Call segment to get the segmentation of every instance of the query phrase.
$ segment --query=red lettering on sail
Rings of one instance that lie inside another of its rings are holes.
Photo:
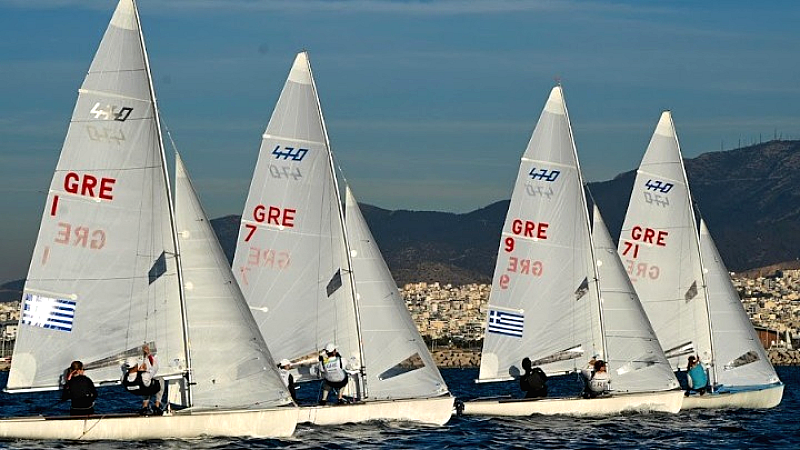
[[[59,196],[58,195],[54,195],[51,207],[50,216],[55,216],[56,215],[59,198]]]
[[[107,200],[113,200],[112,190],[116,179],[110,178],[98,178],[90,174],[86,174],[82,176],[74,172],[68,172],[64,179],[64,187],[65,191],[74,194],[83,196],[94,197]]]
[[[638,257],[638,254],[640,246],[639,244],[635,244],[631,242],[627,241],[623,241],[624,247],[622,254],[624,256],[628,256],[632,249],[633,251],[631,257],[635,259],[636,258]]]
[[[521,259],[511,256],[513,257],[509,257],[508,264],[506,271],[513,273],[519,273],[525,275],[542,276],[543,264],[541,261],[533,261],[529,259]]]
[[[507,289],[509,285],[510,278],[508,275],[504,274],[500,277],[499,281],[499,285],[501,289]]]
[[[655,265],[642,262],[638,262],[631,260],[626,260],[625,265],[631,281],[635,281],[639,279],[650,279],[654,280],[659,278],[660,274],[660,268]]]
[[[257,228],[255,225],[249,224],[245,224],[245,229],[246,227],[249,231],[247,235],[244,240],[245,242],[249,242]]]
[[[662,230],[656,230],[651,228],[643,227],[636,225],[631,230],[631,238],[636,241],[642,241],[642,242],[664,247],[666,244],[665,240],[668,235],[668,231]]]
[[[281,208],[274,206],[267,207],[260,204],[254,208],[253,214],[253,218],[256,222],[261,223],[273,224],[290,228],[294,227],[294,222],[296,213],[296,209],[286,208]]]
[[[287,268],[291,261],[290,253],[285,250],[264,249],[257,247],[250,247],[246,264],[250,266],[281,270]]]
[[[101,249],[105,246],[106,240],[106,235],[103,229],[97,229],[91,230],[90,228],[83,226],[74,227],[72,224],[64,222],[58,222],[58,230],[54,242],[59,244],[92,249],[97,250]]]
[[[512,222],[512,233],[526,237],[534,237],[538,239],[547,239],[547,235],[546,233],[550,223],[540,222],[535,222],[527,220],[515,219]]]

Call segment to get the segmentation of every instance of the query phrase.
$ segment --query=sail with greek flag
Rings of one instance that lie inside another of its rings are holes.
[[[119,381],[121,363],[126,357],[140,354],[143,342],[154,342],[161,364],[159,376],[180,376],[186,368],[176,250],[172,231],[168,181],[162,152],[156,106],[151,87],[146,54],[134,3],[129,0],[120,0],[79,91],[77,100],[48,193],[40,227],[23,293],[22,309],[30,314],[20,324],[7,387],[8,391],[58,389],[60,375],[72,360],[82,360],[87,374],[96,383]],[[54,305],[69,305],[71,317],[60,329],[40,326],[40,319],[31,319],[30,313],[47,309],[52,323]]]
[[[562,374],[583,368],[590,357],[604,354],[597,300],[597,291],[594,274],[587,208],[567,111],[561,87],[556,85],[552,90],[522,158],[503,229],[487,312],[487,328],[481,358],[479,382],[515,378],[520,374],[520,360],[527,357],[549,374]]]

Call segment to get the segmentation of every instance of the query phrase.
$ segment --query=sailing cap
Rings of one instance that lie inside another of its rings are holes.
[[[333,342],[329,342],[325,347],[325,351],[329,353],[330,353],[336,350],[336,346]]]
[[[131,357],[127,358],[124,364],[124,366],[128,369],[139,366],[139,359],[134,357]]]
[[[290,366],[291,364],[291,363],[287,358],[286,360],[285,358],[281,360],[279,365],[282,366]]]

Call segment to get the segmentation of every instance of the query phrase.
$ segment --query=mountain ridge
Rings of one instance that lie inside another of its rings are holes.
[[[800,259],[800,147],[800,141],[776,140],[732,150],[709,152],[684,161],[694,199],[713,236],[729,270],[740,272],[795,267]],[[510,200],[501,200],[467,213],[401,210],[390,210],[364,203],[360,204],[364,216],[398,285],[420,281],[460,284],[491,281],[499,245],[500,234]],[[634,170],[620,173],[611,180],[587,183],[587,192],[600,209],[613,238],[617,241],[635,177]],[[232,258],[238,233],[240,216],[230,215],[210,221],[230,262]],[[0,286],[0,301],[11,296],[12,292],[21,287],[17,280]]]

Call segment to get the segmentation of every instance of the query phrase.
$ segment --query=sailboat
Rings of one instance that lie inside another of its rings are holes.
[[[689,396],[684,401],[683,409],[729,407],[770,408],[780,403],[784,387],[777,376],[748,318],[704,221],[700,221],[699,232],[679,144],[670,110],[663,111],[638,170],[620,237],[618,252],[623,262],[674,370],[685,369],[689,355],[698,355],[708,372],[713,395]]]
[[[158,112],[136,5],[133,0],[120,0],[79,94],[48,196],[23,294],[21,319],[6,391],[14,393],[59,389],[59,375],[74,359],[83,361],[86,375],[99,386],[119,384],[122,374],[120,368],[125,358],[140,356],[143,343],[148,343],[160,359],[159,375],[170,382],[171,398],[180,399],[182,409],[151,417],[126,414],[103,414],[67,417],[25,417],[0,420],[0,438],[20,438],[86,440],[123,440],[193,438],[205,436],[258,437],[290,437],[296,425],[297,412],[203,212],[180,160],[177,164],[176,211],[171,198]],[[102,388],[98,402],[104,402]]]
[[[680,409],[682,395],[653,331],[616,255],[615,249],[598,209],[593,207],[592,227],[567,110],[561,86],[556,86],[552,90],[522,159],[504,226],[488,305],[487,325],[477,383],[519,379],[521,361],[525,356],[551,376],[573,373],[585,367],[591,358],[606,360],[611,376],[611,395],[590,399],[576,397],[535,399],[491,398],[464,402],[463,414],[517,416],[536,414],[560,414],[580,416],[601,416],[630,411],[659,411],[675,413]]]
[[[329,343],[334,344],[346,362],[350,377],[348,394],[355,400],[349,405],[301,407],[299,422],[327,425],[374,420],[414,421],[440,425],[450,420],[454,401],[412,320],[349,188],[345,216],[332,153],[307,52],[300,52],[296,57],[264,135],[242,219],[233,264],[234,272],[262,333],[274,355],[292,361],[294,380],[301,382],[319,379],[317,363],[319,352]]]

